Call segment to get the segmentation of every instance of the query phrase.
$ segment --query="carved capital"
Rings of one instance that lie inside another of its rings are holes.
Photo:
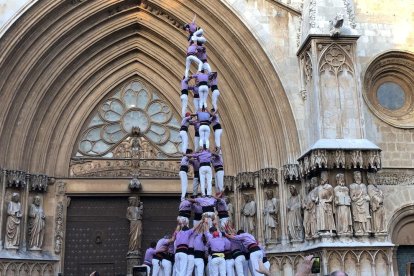
[[[255,187],[254,182],[254,172],[241,172],[243,173],[239,173],[236,178],[237,187],[240,189],[247,188],[253,188]]]
[[[277,178],[278,180],[278,170],[275,168],[266,168],[258,171],[259,173],[259,183],[262,185],[277,185],[278,183]]]
[[[23,188],[26,186],[27,182],[26,177],[27,179],[27,175],[26,173],[22,171],[12,170],[7,170],[6,173],[6,178],[7,186],[10,187]]]
[[[300,169],[299,164],[287,164],[283,166],[283,175],[285,180],[290,181],[296,181],[300,179]]]

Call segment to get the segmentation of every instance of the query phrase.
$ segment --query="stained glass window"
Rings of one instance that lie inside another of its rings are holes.
[[[79,140],[79,146],[76,156],[95,157],[99,156],[108,157],[114,156],[111,151],[121,142],[125,139],[130,136],[133,127],[138,127],[142,136],[148,140],[156,147],[167,156],[175,157],[179,155],[179,149],[181,141],[179,134],[179,130],[180,126],[178,114],[174,114],[172,109],[157,93],[154,89],[140,80],[134,80],[129,82],[120,89],[115,90],[110,97],[103,101],[98,107],[95,113],[87,123],[87,127]]]

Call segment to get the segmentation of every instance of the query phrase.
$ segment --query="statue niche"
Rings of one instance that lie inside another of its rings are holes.
[[[41,205],[41,200],[40,196],[35,196],[32,203],[30,207],[29,216],[29,226],[28,230],[29,236],[29,250],[41,250],[43,243],[45,228],[45,216],[44,211]]]
[[[241,210],[241,227],[245,232],[253,234],[255,233],[256,217],[256,203],[254,200],[254,195],[250,194],[243,194],[244,199],[245,203]]]
[[[13,193],[11,200],[8,204],[7,211],[6,231],[5,242],[5,249],[18,249],[20,244],[20,232],[22,213],[19,193]]]
[[[128,255],[137,255],[141,249],[142,227],[143,203],[139,201],[137,197],[129,197],[129,206],[127,209],[126,218],[130,221],[129,244]]]
[[[274,197],[273,192],[272,190],[267,190],[266,193],[266,198],[264,204],[264,210],[263,210],[265,230],[265,241],[268,242],[272,240],[277,240],[278,236],[278,224],[279,204],[278,200]]]

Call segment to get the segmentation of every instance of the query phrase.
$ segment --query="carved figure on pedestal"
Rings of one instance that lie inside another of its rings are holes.
[[[353,175],[354,175],[354,179],[355,183],[350,184],[350,191],[352,211],[355,235],[368,235],[369,232],[371,232],[371,221],[370,223],[371,217],[369,211],[369,206],[370,198],[368,195],[366,185],[362,181],[361,173],[359,171],[355,171]]]
[[[304,230],[306,239],[310,239],[317,236],[316,221],[316,206],[315,201],[317,197],[317,190],[315,189],[317,186],[317,178],[313,177],[310,181],[306,182],[305,186],[306,194],[304,198],[302,203],[302,207],[304,211]]]
[[[373,229],[375,233],[387,233],[385,222],[385,213],[383,203],[384,199],[384,195],[382,190],[378,187],[376,183],[374,174],[370,173],[368,175],[368,194],[370,198],[370,202],[372,214],[372,219]]]
[[[255,230],[255,222],[256,208],[256,204],[254,200],[253,195],[245,194],[244,195],[245,204],[243,207],[241,211],[241,227],[245,232],[253,234]]]
[[[266,190],[266,199],[264,203],[264,208],[263,212],[264,216],[265,234],[265,241],[276,240],[278,236],[278,231],[277,233],[278,227],[278,202],[276,198],[274,198],[272,190],[268,190],[267,192]]]
[[[292,184],[289,188],[291,195],[287,202],[287,217],[288,233],[291,241],[303,241],[303,223],[301,211],[301,200],[295,187]]]
[[[324,233],[328,232],[332,235],[334,230],[336,230],[333,215],[333,206],[332,206],[334,194],[333,188],[328,182],[328,171],[322,171],[321,174],[320,184],[317,190],[318,195],[316,200],[317,206],[316,210],[318,220],[317,221],[317,228],[320,233]]]
[[[351,204],[351,199],[349,195],[349,189],[345,185],[344,174],[337,174],[336,177],[337,185],[334,189],[335,199],[336,223],[337,235],[352,235],[352,219],[350,206]]]
[[[20,197],[19,193],[13,193],[11,200],[8,205],[7,212],[8,217],[7,218],[6,225],[5,248],[8,249],[18,249],[20,242],[20,230],[22,214],[21,210]]]
[[[143,202],[138,202],[138,197],[129,197],[129,205],[126,216],[130,222],[129,243],[128,255],[133,254],[138,254],[138,252],[141,248],[142,225],[143,206]]]
[[[234,227],[234,208],[232,203],[231,202],[229,197],[225,197],[225,201],[227,205],[229,218],[229,222],[232,227]]]
[[[29,236],[29,250],[41,250],[43,243],[45,227],[45,216],[44,211],[41,205],[41,200],[40,196],[35,196],[33,200],[33,204],[31,204],[29,214],[29,226],[28,230]]]

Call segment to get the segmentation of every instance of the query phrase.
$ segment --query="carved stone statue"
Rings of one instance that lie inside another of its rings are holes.
[[[317,236],[316,223],[316,206],[315,201],[317,194],[315,189],[317,186],[317,178],[313,177],[311,180],[306,182],[305,186],[305,190],[306,194],[305,195],[302,203],[302,207],[304,212],[304,230],[306,239],[311,239]]]
[[[242,216],[241,217],[241,227],[245,232],[253,234],[255,230],[255,222],[256,208],[256,204],[254,200],[253,195],[245,194],[244,197],[245,201],[245,205],[243,207],[241,211]]]
[[[303,241],[303,223],[301,211],[302,206],[300,197],[294,185],[289,186],[289,188],[291,195],[287,202],[287,217],[288,233],[291,241]]]
[[[130,222],[129,243],[129,247],[128,254],[137,254],[141,248],[142,225],[143,206],[143,202],[138,202],[138,197],[129,197],[129,205],[126,216]]]
[[[385,213],[383,203],[384,199],[384,195],[382,190],[378,187],[376,183],[374,174],[370,173],[368,175],[368,194],[370,198],[370,203],[372,214],[372,219],[373,229],[375,233],[387,233],[385,222]]]
[[[317,206],[316,210],[318,220],[317,221],[317,228],[320,233],[325,233],[329,232],[332,236],[334,230],[336,230],[333,215],[333,208],[332,206],[334,194],[333,188],[328,182],[328,172],[322,170],[321,175],[320,184],[318,188],[317,193],[318,193],[316,203],[317,201]]]
[[[29,214],[29,226],[28,230],[29,236],[29,250],[41,250],[43,243],[44,234],[45,230],[45,216],[43,208],[41,206],[41,200],[40,196],[35,196],[33,200],[33,204],[31,204]]]
[[[276,198],[274,198],[272,190],[268,190],[266,193],[266,199],[264,203],[264,208],[263,212],[264,216],[265,236],[265,240],[268,241],[272,240],[276,240],[278,236],[277,230],[278,228],[278,218],[277,220],[278,212],[278,202]]]
[[[337,174],[336,177],[337,185],[334,189],[335,198],[334,205],[335,203],[336,219],[336,227],[338,235],[352,235],[352,219],[350,206],[351,204],[351,199],[349,195],[349,189],[345,185],[344,174]]]
[[[229,221],[230,225],[232,225],[234,228],[233,224],[234,226],[234,208],[232,203],[231,202],[229,197],[225,197],[225,201],[227,205],[229,217]]]
[[[353,217],[354,229],[355,235],[367,235],[371,230],[371,221],[370,223],[371,217],[369,211],[369,206],[370,198],[368,195],[366,185],[362,181],[361,173],[358,171],[354,171],[354,179],[355,183],[350,184],[350,194],[352,202],[351,204]]]
[[[22,214],[21,210],[20,197],[19,193],[13,193],[12,198],[8,205],[7,212],[8,217],[7,218],[6,225],[5,248],[8,249],[18,249],[20,242],[20,230]]]

